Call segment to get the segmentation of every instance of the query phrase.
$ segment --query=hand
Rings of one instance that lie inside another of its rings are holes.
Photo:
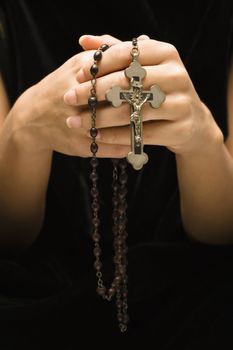
[[[69,116],[74,116],[81,113],[83,106],[72,106],[65,103],[63,97],[65,93],[73,87],[79,85],[76,80],[77,71],[87,62],[91,61],[92,51],[87,51],[78,54],[71,58],[60,67],[23,93],[16,102],[12,109],[11,115],[16,122],[14,122],[14,137],[20,144],[24,143],[25,151],[31,153],[53,150],[69,155],[86,157],[91,155],[90,148],[90,139],[87,135],[86,129],[81,127],[76,129],[69,128],[66,121]],[[108,143],[99,148],[99,156],[108,157],[115,154],[116,150],[120,155],[125,154],[127,146],[119,146]],[[99,46],[103,43],[100,37]],[[70,94],[75,93],[74,89]]]
[[[143,82],[145,90],[157,83],[166,95],[166,101],[157,109],[153,109],[148,103],[142,108],[143,122],[144,144],[165,146],[172,151],[178,154],[194,153],[198,154],[203,148],[210,147],[217,140],[222,139],[222,134],[209,110],[200,99],[175,47],[168,43],[145,38],[138,43],[140,53],[139,62],[147,71],[147,75]],[[100,131],[99,145],[104,144],[130,145],[130,133],[129,124],[130,114],[129,105],[125,103],[117,109],[105,102],[105,92],[114,85],[118,85],[125,89],[129,88],[129,82],[124,73],[124,69],[129,66],[131,60],[130,53],[132,46],[131,42],[118,42],[107,50],[104,54],[100,64],[97,82],[97,88],[98,100],[103,102],[97,111],[97,127]],[[93,60],[89,60],[79,71],[77,77],[79,84],[76,89],[76,95],[72,101],[67,97],[66,102],[74,106],[84,106],[78,117],[69,119],[70,126],[76,128],[84,128],[88,133],[90,113],[85,105],[89,94],[91,76],[89,70]],[[80,42],[86,50],[98,49],[94,37],[83,36]],[[107,44],[111,44],[111,38],[107,36]]]

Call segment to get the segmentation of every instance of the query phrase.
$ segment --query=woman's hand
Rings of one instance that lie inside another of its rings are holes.
[[[165,146],[177,154],[198,153],[204,148],[210,147],[215,142],[223,137],[221,132],[210,112],[200,99],[175,47],[168,43],[145,38],[137,43],[140,51],[139,60],[140,64],[146,69],[147,75],[143,82],[144,89],[148,90],[152,85],[157,84],[166,95],[166,101],[157,109],[153,109],[149,104],[145,104],[142,108],[144,144]],[[115,108],[105,101],[105,92],[114,85],[118,85],[123,89],[129,88],[129,82],[124,73],[124,69],[129,66],[131,59],[130,52],[132,48],[131,42],[120,42],[109,48],[103,55],[99,68],[99,72],[97,76],[97,92],[98,100],[102,102],[101,106],[97,109],[97,127],[100,131],[100,137],[98,141],[99,147],[103,144],[130,146],[130,131],[129,127],[130,111],[128,103],[123,103],[121,107]],[[93,62],[92,58],[85,62],[84,66],[79,71],[77,75],[78,84],[75,90],[76,92],[74,99],[65,98],[68,104],[82,108],[78,117],[69,119],[70,126],[77,130],[83,128],[88,134],[90,114],[86,104],[90,89],[90,67]],[[97,49],[95,37],[85,36],[79,40],[85,50]],[[106,35],[107,43],[111,45],[111,37]]]
[[[24,142],[25,152],[35,153],[54,150],[65,154],[85,157],[91,156],[90,147],[90,139],[87,134],[87,129],[91,127],[86,120],[86,128],[80,127],[75,129],[69,128],[69,121],[67,124],[67,117],[72,116],[80,115],[83,109],[83,105],[75,106],[67,105],[64,100],[64,94],[72,88],[79,85],[76,80],[76,76],[79,69],[92,59],[92,51],[87,51],[78,54],[71,58],[60,67],[47,76],[38,83],[27,90],[19,97],[6,120],[8,124],[13,120],[13,126],[14,140],[20,142],[21,150]],[[99,156],[104,157],[117,156],[123,156],[126,152],[127,146],[123,146],[114,144],[107,143],[102,145],[99,149]],[[99,38],[99,46],[103,43],[103,39]],[[73,89],[70,94],[75,93]],[[86,101],[82,102],[85,106]]]

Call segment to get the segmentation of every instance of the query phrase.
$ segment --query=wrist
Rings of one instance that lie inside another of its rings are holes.
[[[33,101],[36,101],[36,90],[33,86],[24,92],[18,99],[13,106],[7,117],[3,126],[3,132],[12,145],[18,149],[23,150],[24,152],[32,154],[46,153],[48,154],[53,152],[47,145],[45,141],[43,128],[39,128],[34,121],[39,117],[39,113],[38,109]]]
[[[218,152],[224,145],[224,137],[222,132],[220,128],[217,124],[212,114],[205,104],[202,103],[203,108],[200,119],[198,128],[196,128],[198,132],[194,134],[194,135],[189,145],[183,149],[180,149],[176,154],[177,157],[183,159],[196,159],[205,158],[211,156],[211,154]]]

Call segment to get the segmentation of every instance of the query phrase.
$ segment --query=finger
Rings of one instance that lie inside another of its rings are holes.
[[[148,40],[151,38],[147,35],[143,34],[144,35],[141,35],[136,39],[141,40]]]
[[[173,45],[164,42],[153,40],[139,40],[138,45],[140,52],[138,60],[140,64],[144,66],[157,65],[178,57],[177,51]],[[128,41],[126,42],[121,42],[114,45],[104,52],[104,54],[99,65],[99,70],[96,76],[99,77],[108,74],[112,72],[117,71],[124,69],[129,66],[131,61],[131,57],[132,43]],[[85,65],[79,71],[77,75],[77,80],[81,83],[90,80],[92,77],[90,72],[90,68],[93,63],[92,61],[87,61]]]
[[[171,93],[187,90],[191,87],[191,82],[186,71],[182,66],[166,63],[157,66],[153,66],[145,67],[147,74],[143,82],[144,84],[144,90],[148,90],[154,85],[158,85],[167,96],[170,92]],[[113,86],[120,86],[124,90],[129,90],[129,80],[125,77],[124,70],[119,72],[115,72],[99,78],[97,80],[96,91],[97,89],[97,98],[99,102],[106,100],[106,92]],[[87,105],[87,99],[90,94],[90,90],[91,86],[90,81],[79,84],[75,89],[76,92],[71,100],[69,97],[69,91],[67,92],[68,96],[66,95],[64,98],[65,102],[74,106],[82,106]]]
[[[83,48],[85,50],[93,50],[98,49],[101,45],[106,44],[110,46],[121,42],[122,41],[112,36],[107,34],[99,36],[94,35],[90,35],[86,34],[88,35],[82,35],[79,39],[79,43]],[[146,40],[150,39],[148,35],[143,34],[138,37],[138,40]]]
[[[183,101],[182,96],[177,96],[172,94],[167,96],[165,102],[157,109],[152,108],[149,104],[145,104],[142,109],[142,117],[143,121],[158,120],[177,120],[183,117],[184,114],[182,109],[182,105]],[[123,103],[119,108],[115,108],[110,105],[101,106],[98,108],[96,120],[96,128],[105,128],[112,127],[129,125],[130,121],[130,107],[127,103]],[[70,116],[67,121],[70,128],[77,128],[81,127],[87,130],[91,128],[91,113],[89,109],[85,108],[80,112],[78,116]]]
[[[79,156],[84,157],[91,157],[92,155],[90,148],[92,141],[90,135],[87,130],[83,129],[79,129],[78,131],[74,129],[67,129],[67,136],[66,146],[69,150],[69,154],[74,156],[78,154]],[[103,142],[100,143],[98,139],[96,141],[98,148],[97,157],[105,158],[112,157],[121,158],[125,156],[130,150],[129,145],[121,145],[116,143],[111,145],[110,143],[106,144]]]
[[[151,121],[143,123],[143,141],[144,145],[158,145],[162,146],[171,147],[175,145],[179,142],[180,137],[185,129],[183,126],[184,123],[180,122],[175,123],[171,121],[163,120],[161,121]],[[130,126],[124,126],[122,127],[116,127],[112,128],[100,129],[101,137],[99,143],[124,145],[129,147],[131,143],[131,130]]]
[[[110,46],[121,42],[120,40],[112,36],[108,35],[95,36],[93,35],[82,35],[79,39],[79,43],[83,48],[85,50],[93,50],[98,49],[101,45],[106,44]]]

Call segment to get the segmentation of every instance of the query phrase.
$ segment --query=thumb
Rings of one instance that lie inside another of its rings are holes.
[[[110,35],[106,34],[104,35],[99,36],[89,35],[82,35],[79,39],[79,43],[83,48],[85,50],[93,50],[98,49],[101,45],[106,44],[110,46],[121,42],[120,40]]]

